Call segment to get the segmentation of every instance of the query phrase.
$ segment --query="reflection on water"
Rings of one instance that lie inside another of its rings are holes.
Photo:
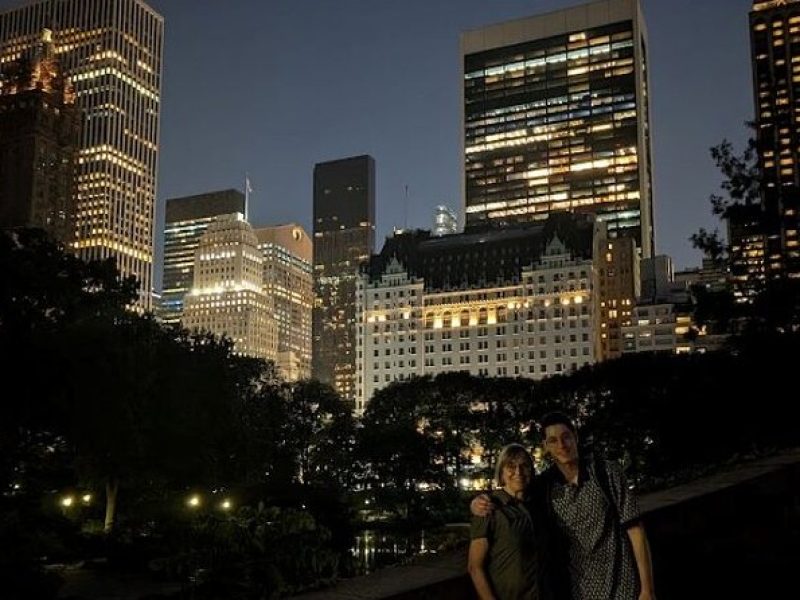
[[[365,530],[356,535],[351,551],[351,555],[353,563],[353,576],[368,574],[378,569],[405,561],[415,556],[423,554],[434,554],[443,549],[453,547],[463,540],[468,539],[468,528],[461,526],[438,529],[430,532],[423,530],[412,532],[404,532],[373,530]]]

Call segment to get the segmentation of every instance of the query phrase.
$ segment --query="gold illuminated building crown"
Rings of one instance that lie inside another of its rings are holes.
[[[753,5],[753,11],[762,11],[771,9],[790,4],[795,4],[800,2],[800,0],[754,0]]]
[[[75,100],[75,92],[73,86],[64,75],[59,61],[55,53],[51,30],[43,29],[40,42],[32,56],[23,58],[10,64],[4,71],[2,75],[2,85],[0,89],[0,95],[9,95],[31,90],[40,90],[50,94],[56,94],[63,95],[63,104],[73,104]]]

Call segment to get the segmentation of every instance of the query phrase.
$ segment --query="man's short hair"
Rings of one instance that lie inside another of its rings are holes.
[[[541,418],[540,424],[542,436],[544,436],[546,428],[556,425],[563,425],[569,429],[573,434],[577,434],[575,423],[567,415],[559,411],[554,411],[548,413]]]

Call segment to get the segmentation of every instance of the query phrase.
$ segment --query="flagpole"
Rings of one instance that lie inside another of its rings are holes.
[[[248,215],[249,207],[249,199],[250,189],[249,176],[246,171],[245,178],[245,198],[244,213],[245,221],[249,222],[249,213]]]

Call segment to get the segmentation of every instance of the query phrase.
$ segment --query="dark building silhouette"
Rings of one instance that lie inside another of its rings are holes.
[[[313,315],[313,351],[312,372],[314,377],[333,386],[346,401],[352,402],[355,392],[356,311],[355,306],[356,281],[361,265],[369,260],[374,248],[375,224],[375,163],[372,157],[366,155],[316,164],[314,170],[314,183],[313,226],[314,244],[313,253],[315,301]]]
[[[76,195],[75,168],[81,133],[81,113],[75,104],[75,94],[56,57],[49,30],[44,30],[40,45],[26,56],[5,66],[2,71],[0,84],[0,227],[40,227],[65,244],[71,244],[74,240]]]
[[[800,0],[783,0],[761,1],[756,0],[750,14],[751,46],[759,163],[763,175],[761,216],[764,238],[763,270],[767,279],[800,278],[800,156],[800,74],[797,70],[800,57]],[[753,230],[751,214],[742,214],[736,223],[738,238],[751,238]],[[744,266],[757,272],[762,269],[759,265]],[[730,243],[742,246],[735,238]]]

